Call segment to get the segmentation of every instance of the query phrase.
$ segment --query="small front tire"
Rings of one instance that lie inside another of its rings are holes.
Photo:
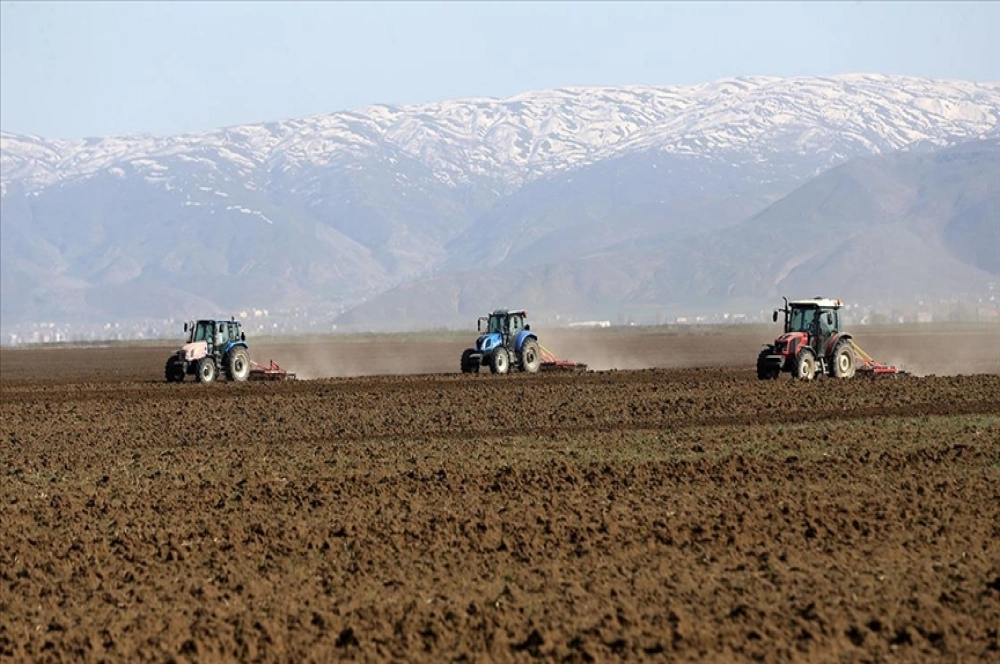
[[[462,353],[461,364],[461,372],[464,374],[474,374],[479,372],[480,365],[480,361],[479,357],[475,357],[475,352],[471,349],[467,349]]]
[[[771,352],[772,351],[766,349],[759,354],[757,361],[757,378],[760,380],[772,380],[778,378],[780,371],[778,368],[769,363],[767,359]]]
[[[490,358],[490,368],[492,373],[497,374],[504,374],[508,372],[510,360],[508,351],[504,347],[500,347],[493,352]]]
[[[199,382],[205,384],[211,383],[215,380],[217,372],[217,368],[214,360],[211,356],[200,359],[197,366],[197,377]]]
[[[815,377],[816,369],[816,360],[812,350],[808,348],[803,348],[796,358],[794,376],[798,379],[807,381],[811,381]]]
[[[167,382],[183,382],[185,375],[185,369],[182,363],[175,357],[172,357],[167,360],[165,367],[165,378]]]

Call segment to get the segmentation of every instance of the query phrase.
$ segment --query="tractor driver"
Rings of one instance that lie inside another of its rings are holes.
[[[814,347],[818,352],[825,340],[829,337],[831,330],[831,326],[826,318],[829,314],[817,310],[814,318],[810,326],[810,333],[814,340]]]

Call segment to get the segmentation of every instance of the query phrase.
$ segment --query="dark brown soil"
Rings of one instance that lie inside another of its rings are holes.
[[[1000,657],[1000,375],[938,375],[919,378],[757,382],[740,340],[705,335],[680,342],[716,366],[511,376],[435,374],[338,378],[282,383],[165,384],[161,377],[166,348],[2,351],[0,358],[0,661],[483,661],[651,659],[674,661],[988,661]],[[358,348],[382,357],[409,357],[396,345],[329,348],[271,347],[265,353],[289,366],[316,351],[364,366]],[[429,370],[457,371],[455,344],[426,342],[409,349]],[[629,339],[631,356],[656,355],[662,338]]]

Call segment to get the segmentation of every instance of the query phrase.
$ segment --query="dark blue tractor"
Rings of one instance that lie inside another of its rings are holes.
[[[478,373],[481,366],[489,366],[492,373],[505,374],[513,368],[533,374],[538,371],[542,363],[541,349],[536,335],[525,322],[526,314],[524,310],[498,309],[487,315],[478,319],[478,329],[480,336],[476,339],[475,347],[464,350],[461,360],[461,373]]]

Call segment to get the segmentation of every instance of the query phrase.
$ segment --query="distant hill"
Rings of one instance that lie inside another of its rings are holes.
[[[357,326],[375,325],[384,320],[418,320],[424,324],[468,318],[494,302],[512,303],[569,318],[619,310],[725,308],[734,304],[767,309],[783,296],[826,294],[854,302],[909,302],[916,298],[982,295],[1000,273],[1000,139],[979,140],[936,151],[896,152],[888,155],[859,158],[821,174],[743,222],[680,239],[670,234],[625,243],[572,259],[508,271],[505,279],[495,279],[492,271],[469,271],[403,285],[345,313],[340,322]]]

